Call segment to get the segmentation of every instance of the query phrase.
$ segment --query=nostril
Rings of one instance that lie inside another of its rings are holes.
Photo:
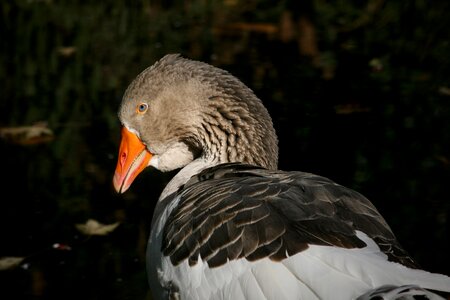
[[[121,155],[120,160],[122,166],[123,166],[126,160],[127,155],[124,151]]]

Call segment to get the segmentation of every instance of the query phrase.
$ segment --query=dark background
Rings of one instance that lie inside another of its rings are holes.
[[[202,60],[230,71],[255,91],[270,110],[280,141],[280,169],[306,171],[326,176],[367,196],[383,214],[402,244],[425,269],[450,275],[449,215],[450,197],[450,2],[446,0],[292,1],[235,0],[147,1],[16,0],[0,2],[0,148],[1,160],[0,257],[26,257],[19,266],[0,271],[0,299],[149,299],[144,256],[153,207],[163,187],[173,174],[163,174],[155,170],[145,170],[123,196],[114,193],[111,182],[115,167],[120,135],[116,112],[126,87],[138,73],[167,53],[180,53],[185,57]],[[86,237],[74,226],[91,218],[105,224],[121,222],[120,226],[109,235]],[[10,131],[23,126],[50,129],[53,134],[41,134],[31,138]],[[55,242],[64,246],[55,248]]]

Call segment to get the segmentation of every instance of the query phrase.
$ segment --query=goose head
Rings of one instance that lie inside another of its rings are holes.
[[[182,168],[197,160],[201,160],[209,165],[231,162],[241,162],[273,169],[277,168],[278,153],[277,138],[269,114],[258,97],[239,80],[226,71],[202,62],[186,59],[177,54],[169,54],[139,74],[129,86],[124,94],[118,114],[122,127],[122,136],[116,169],[113,181],[116,191],[121,193],[127,190],[138,174],[149,165],[161,171],[169,171]]]

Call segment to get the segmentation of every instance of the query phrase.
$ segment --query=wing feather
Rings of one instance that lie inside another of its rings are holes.
[[[268,257],[277,262],[304,250],[311,245],[321,245],[348,248],[361,248],[367,245],[356,236],[356,230],[364,232],[376,242],[391,261],[395,261],[410,267],[417,267],[413,261],[400,245],[386,222],[369,200],[357,192],[339,185],[326,178],[307,173],[297,172],[270,171],[257,167],[239,164],[224,164],[205,170],[190,180],[177,192],[180,199],[178,207],[172,211],[164,228],[162,247],[164,255],[169,256],[174,266],[187,259],[190,265],[194,265],[200,256],[211,267],[221,266],[229,260],[244,258],[252,261]]]

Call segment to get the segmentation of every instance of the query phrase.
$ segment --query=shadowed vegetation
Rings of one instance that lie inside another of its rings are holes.
[[[368,197],[381,211],[404,247],[425,269],[449,275],[449,266],[450,148],[450,2],[442,1],[321,1],[248,1],[234,0],[148,1],[14,0],[0,3],[0,83],[0,146],[2,157],[1,257],[27,257],[20,265],[0,272],[1,298],[62,299],[145,299],[148,291],[144,256],[154,202],[171,175],[150,170],[138,178],[129,191],[120,197],[113,192],[111,181],[115,166],[120,132],[116,111],[126,87],[139,72],[167,53],[180,53],[189,58],[202,60],[230,71],[255,91],[269,109],[280,138],[280,169],[313,172],[355,189]],[[120,223],[109,235],[86,238],[75,226],[92,218],[105,224]]]

